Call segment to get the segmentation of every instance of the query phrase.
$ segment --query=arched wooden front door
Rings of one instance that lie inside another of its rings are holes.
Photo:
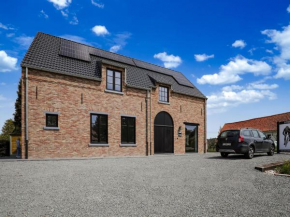
[[[173,132],[174,128],[173,121],[170,115],[166,112],[161,112],[156,115],[154,123],[154,153],[173,153],[174,151],[173,136]]]

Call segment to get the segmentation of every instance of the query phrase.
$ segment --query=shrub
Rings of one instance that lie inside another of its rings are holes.
[[[277,172],[281,174],[289,174],[290,176],[290,160],[288,161],[286,161],[285,164],[284,164],[281,166],[277,168]]]

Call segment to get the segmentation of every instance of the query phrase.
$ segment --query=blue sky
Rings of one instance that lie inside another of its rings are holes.
[[[0,11],[0,130],[6,119],[13,117],[17,86],[20,76],[20,63],[35,34],[39,31],[70,39],[170,68],[184,73],[208,98],[208,137],[215,137],[220,127],[225,123],[289,111],[290,51],[290,2],[285,0],[226,0],[215,1],[209,0],[202,0],[190,1],[180,0],[175,2],[151,0],[144,1],[128,0],[40,0],[36,1],[28,0],[11,0],[1,4]]]

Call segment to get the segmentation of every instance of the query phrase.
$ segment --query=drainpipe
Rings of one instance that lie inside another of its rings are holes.
[[[152,131],[152,115],[151,117],[152,113],[152,88],[150,91],[150,155],[152,155],[152,139],[151,135]]]
[[[148,149],[148,100],[149,90],[147,90],[146,95],[146,100],[145,98],[146,106],[146,155],[147,157],[149,152]]]
[[[28,159],[28,69],[26,66],[25,79],[25,159]]]

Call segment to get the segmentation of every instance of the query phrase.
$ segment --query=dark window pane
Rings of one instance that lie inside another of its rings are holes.
[[[58,115],[48,114],[46,114],[46,126],[49,127],[58,127]]]
[[[121,129],[121,142],[123,143],[127,143],[128,139],[128,135],[127,128],[128,130],[127,126],[122,126]]]
[[[126,126],[127,124],[127,119],[123,117],[121,119],[122,123],[121,121],[122,126]]]
[[[91,115],[91,142],[94,143],[107,143],[108,133],[108,127],[107,123],[108,118],[107,115]]]
[[[128,132],[128,143],[134,143],[135,137],[135,131],[134,127],[129,127]]]
[[[131,127],[135,125],[135,119],[133,118],[128,118],[128,126],[129,126]]]

